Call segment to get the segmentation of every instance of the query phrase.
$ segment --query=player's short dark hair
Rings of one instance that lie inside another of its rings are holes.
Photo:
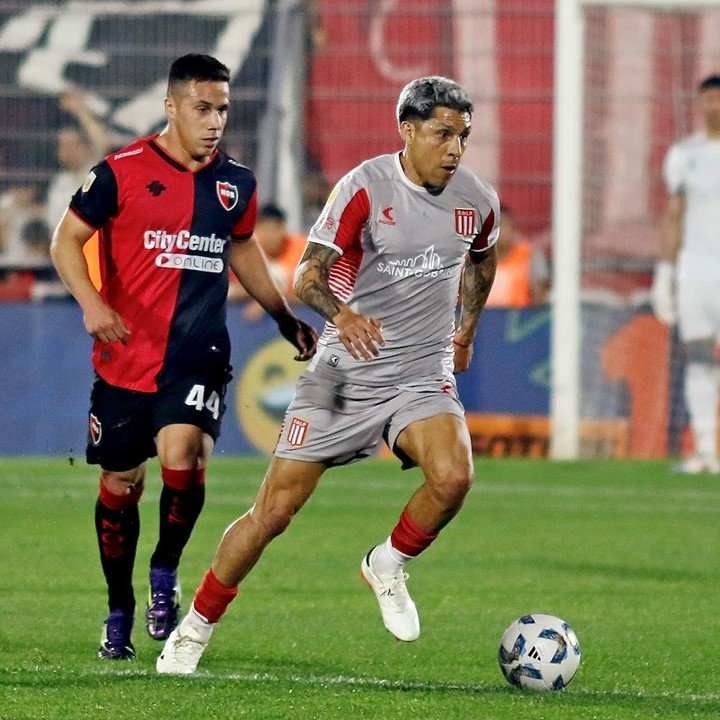
[[[230,82],[230,71],[226,66],[214,57],[203,54],[191,53],[178,58],[172,63],[169,73],[169,87],[193,80],[199,81]]]
[[[259,208],[257,220],[261,220],[265,219],[270,220],[274,220],[285,223],[287,219],[286,213],[278,206],[274,203],[267,203]]]
[[[698,91],[702,93],[707,90],[715,88],[720,88],[720,75],[715,74],[707,77],[700,82],[698,86]]]
[[[416,79],[407,84],[400,93],[396,111],[398,122],[402,122],[406,120],[425,120],[431,117],[436,107],[446,107],[461,112],[466,112],[472,115],[473,109],[472,101],[464,89],[456,82],[448,78],[440,76],[429,76]]]

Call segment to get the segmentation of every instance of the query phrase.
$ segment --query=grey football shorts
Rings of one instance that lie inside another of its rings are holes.
[[[287,410],[274,454],[281,458],[324,463],[329,466],[343,465],[376,454],[383,439],[390,448],[403,462],[403,468],[413,467],[414,462],[395,447],[398,435],[413,422],[448,413],[464,418],[464,409],[459,399],[454,380],[439,384],[437,388],[419,391],[392,387],[375,387],[332,383],[306,372],[298,382],[293,400]]]

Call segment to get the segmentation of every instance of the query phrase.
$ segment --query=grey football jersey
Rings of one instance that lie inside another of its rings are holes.
[[[385,345],[371,362],[353,360],[337,337],[337,329],[327,322],[317,352],[308,370],[337,381],[363,385],[413,386],[446,381],[452,377],[454,322],[461,276],[466,252],[486,250],[498,240],[499,201],[495,190],[461,165],[440,195],[433,195],[405,177],[398,152],[370,159],[348,173],[331,192],[325,207],[307,240],[335,248],[341,255],[331,268],[329,283],[333,293],[357,312],[381,320]]]

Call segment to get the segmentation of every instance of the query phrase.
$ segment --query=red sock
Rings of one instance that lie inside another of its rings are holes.
[[[151,567],[166,567],[172,569],[177,568],[181,555],[189,540],[194,527],[203,507],[205,496],[205,472],[203,468],[179,470],[162,467],[162,475],[163,485],[159,501],[160,518],[158,540],[155,551],[151,558]]]
[[[225,612],[228,606],[238,593],[238,587],[228,588],[217,579],[211,568],[206,573],[201,584],[197,590],[193,602],[194,610],[210,623],[216,623]]]
[[[162,467],[161,470],[163,484],[175,490],[182,491],[205,485],[205,468],[199,468],[178,470]]]
[[[102,481],[99,484],[99,500],[107,509],[120,511],[124,510],[133,505],[137,505],[142,495],[144,487],[137,488],[131,485],[129,493],[121,495],[112,494]]]
[[[410,516],[406,508],[403,510],[398,523],[391,533],[391,543],[394,548],[403,554],[412,557],[417,556],[431,544],[439,534],[437,533],[432,535],[427,533],[420,529]]]

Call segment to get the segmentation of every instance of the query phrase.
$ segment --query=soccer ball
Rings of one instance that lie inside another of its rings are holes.
[[[571,627],[561,619],[552,615],[535,613],[521,617],[510,625],[503,634],[498,653],[499,664],[505,677],[512,685],[537,690],[560,690],[568,684],[577,671],[581,657],[581,650],[575,633]]]

